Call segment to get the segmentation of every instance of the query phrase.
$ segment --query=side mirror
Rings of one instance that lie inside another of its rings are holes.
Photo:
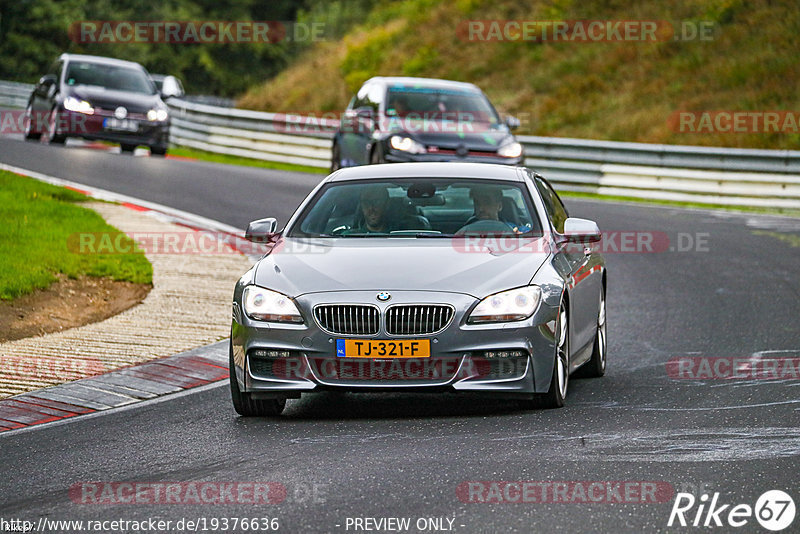
[[[173,76],[170,75],[165,77],[162,83],[161,94],[162,98],[179,97],[183,96],[184,93],[181,86],[180,82]]]
[[[505,124],[507,125],[510,130],[514,130],[520,127],[521,123],[521,122],[517,117],[511,116],[507,116],[505,120]]]
[[[565,241],[575,243],[587,243],[596,242],[601,240],[601,234],[598,226],[594,221],[578,218],[570,217],[565,220],[563,236]]]
[[[55,84],[57,80],[55,75],[51,74],[46,74],[40,78],[38,84],[42,87],[47,87],[51,86]]]
[[[274,218],[265,218],[250,222],[245,233],[245,239],[252,242],[261,243],[267,243],[273,240],[276,234],[277,224],[277,220]]]

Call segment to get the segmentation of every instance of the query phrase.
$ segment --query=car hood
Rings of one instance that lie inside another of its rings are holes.
[[[149,110],[159,106],[160,98],[157,94],[150,95],[139,93],[109,89],[95,86],[77,86],[70,88],[69,94],[79,99],[88,101],[92,106],[101,108],[115,110],[119,105],[125,107],[129,112],[140,113],[145,113]]]
[[[355,290],[412,290],[454,292],[468,294],[480,298],[496,292],[528,284],[536,272],[549,255],[543,251],[542,238],[510,239],[499,246],[492,238],[467,240],[443,238],[340,238],[326,240],[288,239],[280,240],[273,251],[259,261],[254,278],[255,284],[295,297],[308,293]]]
[[[390,129],[390,133],[406,135],[427,146],[434,146],[445,149],[456,150],[461,144],[469,150],[494,152],[501,146],[514,140],[513,135],[504,127],[492,127],[487,123],[466,123],[434,121],[420,122],[415,126],[414,121],[405,121],[404,128],[398,127]]]

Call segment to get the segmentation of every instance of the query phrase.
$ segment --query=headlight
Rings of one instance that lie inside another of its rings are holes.
[[[535,312],[541,299],[541,289],[537,286],[526,286],[490,295],[483,299],[475,308],[470,315],[468,321],[470,323],[485,323],[518,321],[526,319]]]
[[[287,296],[280,293],[256,286],[250,285],[245,288],[243,292],[243,306],[245,314],[253,319],[263,321],[297,323],[302,323],[303,319],[298,309],[292,300]]]
[[[78,100],[77,98],[70,96],[65,99],[64,104],[64,108],[70,111],[91,115],[94,113],[94,109],[89,102],[82,100]]]
[[[426,148],[420,143],[408,137],[396,136],[392,136],[390,139],[390,146],[394,149],[406,152],[417,154],[426,152]]]
[[[168,118],[168,114],[167,110],[163,109],[152,109],[147,112],[147,119],[150,121],[164,121]]]
[[[512,158],[516,158],[521,156],[523,152],[523,148],[521,144],[517,142],[513,142],[503,146],[498,149],[498,155],[502,157]]]

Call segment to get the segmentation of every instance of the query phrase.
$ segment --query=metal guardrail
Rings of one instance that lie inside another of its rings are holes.
[[[333,133],[339,122],[323,119],[313,119],[277,113],[260,112],[231,108],[225,108],[173,99],[169,99],[168,104],[172,112],[172,124],[169,137],[172,143],[213,152],[279,162],[326,168],[330,166]]]
[[[525,164],[541,173],[563,190],[591,192],[598,194],[731,205],[800,208],[800,151],[747,149],[648,144],[530,136],[517,136],[525,151]],[[171,143],[217,153],[323,168],[330,166],[332,135],[339,121],[214,106],[170,98],[168,104],[172,112]],[[24,107],[33,85],[0,81],[0,107]]]
[[[25,108],[29,97],[33,90],[34,85],[0,80],[0,107],[7,108]]]

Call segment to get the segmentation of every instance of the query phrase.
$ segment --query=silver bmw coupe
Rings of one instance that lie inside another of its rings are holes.
[[[595,244],[602,237],[595,222],[571,217],[553,188],[542,176],[526,168],[472,163],[403,163],[341,169],[328,176],[306,198],[280,232],[275,219],[262,219],[249,224],[246,239],[267,244],[268,251],[235,285],[230,350],[230,384],[234,409],[243,416],[280,415],[288,399],[319,390],[365,391],[469,391],[513,398],[530,407],[562,407],[571,375],[603,376],[606,366],[606,266]]]

